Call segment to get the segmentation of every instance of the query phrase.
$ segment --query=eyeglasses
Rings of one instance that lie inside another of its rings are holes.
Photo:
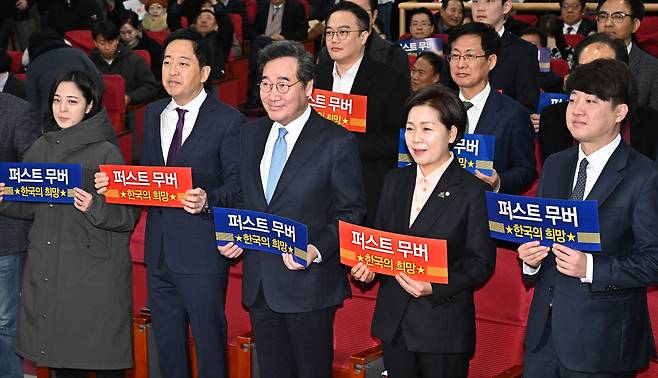
[[[616,12],[609,14],[606,12],[602,11],[597,13],[596,18],[597,21],[603,23],[607,22],[610,17],[614,23],[621,23],[627,17],[634,17],[630,14],[628,14],[624,12]]]
[[[345,40],[351,32],[352,33],[360,33],[366,31],[364,30],[346,30],[330,31],[328,30],[324,32],[324,37],[326,40],[330,40],[334,38],[334,36],[337,36],[339,40]]]
[[[273,87],[276,87],[277,91],[281,94],[285,94],[288,93],[291,87],[302,81],[298,80],[297,82],[290,84],[288,84],[284,82],[280,82],[275,84],[267,82],[268,81],[261,81],[258,86],[259,86],[260,91],[261,91],[265,93],[270,93],[271,92]]]
[[[470,64],[474,62],[477,58],[479,58],[487,57],[486,53],[485,55],[466,54],[462,55],[458,54],[447,54],[446,59],[450,62],[455,61],[453,62],[458,62],[463,59],[466,63]]]
[[[562,4],[560,8],[566,10],[577,10],[581,9],[581,5],[579,4]]]

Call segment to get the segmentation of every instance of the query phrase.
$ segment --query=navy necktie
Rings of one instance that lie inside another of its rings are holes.
[[[583,200],[584,198],[585,189],[587,177],[587,173],[586,171],[588,164],[587,158],[583,158],[580,163],[576,181],[576,183],[571,194],[571,199],[576,200]]]
[[[173,136],[168,152],[167,156],[166,165],[172,165],[174,161],[176,156],[180,149],[182,145],[182,132],[183,130],[186,110],[181,108],[176,108],[178,115],[178,121],[176,125],[176,129]]]
[[[288,132],[283,126],[278,131],[278,137],[274,145],[272,153],[270,166],[266,188],[266,199],[268,204],[269,204],[273,195],[287,159],[287,144],[285,137]]]

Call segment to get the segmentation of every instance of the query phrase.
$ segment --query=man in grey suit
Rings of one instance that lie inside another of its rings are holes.
[[[20,277],[21,261],[27,246],[27,233],[30,222],[0,216],[0,272],[0,377],[23,377],[22,362],[14,350],[14,343],[16,332],[16,322],[20,291]],[[35,111],[29,103],[13,95],[0,92],[0,161],[5,162],[20,161],[23,155],[40,135],[40,130]]]
[[[623,40],[628,50],[630,68],[637,80],[639,91],[637,105],[646,106],[658,110],[658,60],[642,50],[632,40],[632,36],[639,28],[645,13],[645,8],[641,0],[599,0],[597,11],[597,30],[604,33],[610,37]]]

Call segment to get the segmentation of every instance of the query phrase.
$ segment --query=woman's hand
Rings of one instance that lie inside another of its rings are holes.
[[[93,200],[93,196],[85,191],[79,188],[74,188],[74,206],[79,210],[84,213],[88,212],[91,207]]]

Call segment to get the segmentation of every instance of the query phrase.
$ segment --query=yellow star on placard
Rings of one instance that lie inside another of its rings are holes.
[[[66,196],[66,191],[62,190],[60,192],[62,197]]]
[[[474,166],[474,165],[473,161],[468,160],[470,161],[468,161],[468,166],[469,168],[473,168]]]
[[[242,237],[238,235],[237,236],[236,234],[235,239],[237,242],[241,242],[242,241]]]
[[[417,266],[417,270],[418,274],[424,274],[425,270],[425,268],[419,266],[418,268]]]
[[[172,201],[175,201],[177,198],[175,194],[171,194],[170,197]]]
[[[575,235],[574,235],[571,233],[570,233],[566,236],[568,237],[568,241],[575,241]]]
[[[348,120],[349,119],[345,118],[342,120],[343,124],[348,124]]]
[[[121,197],[124,198],[126,197],[126,192],[125,191],[121,191]]]
[[[507,226],[506,229],[506,230],[508,234],[512,234],[513,230],[511,226]]]
[[[357,258],[359,262],[363,262],[363,257],[362,255],[358,255]]]
[[[288,247],[288,252],[292,254],[294,251],[293,247]]]

